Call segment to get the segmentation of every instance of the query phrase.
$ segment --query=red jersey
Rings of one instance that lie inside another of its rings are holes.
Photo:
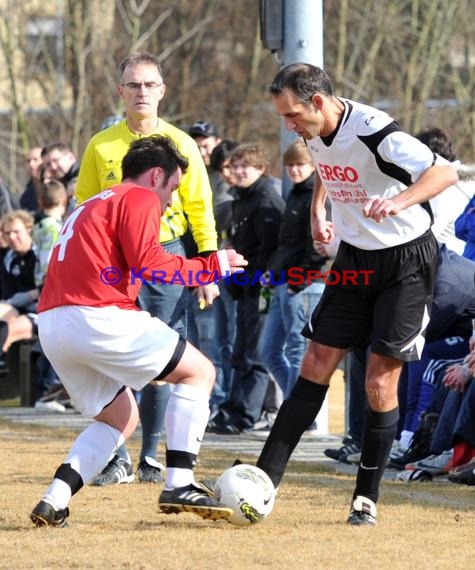
[[[206,258],[188,259],[165,252],[159,242],[160,216],[160,200],[154,192],[131,183],[125,183],[99,193],[76,208],[65,221],[53,249],[38,307],[39,312],[66,305],[98,306],[115,305],[121,308],[138,310],[135,303],[142,281],[147,280],[156,283],[172,283],[189,286],[198,286],[213,282],[229,268],[226,256],[215,253]]]

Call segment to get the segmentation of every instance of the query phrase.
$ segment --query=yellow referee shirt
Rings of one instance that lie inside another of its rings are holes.
[[[217,237],[212,202],[212,193],[207,172],[196,142],[186,133],[160,118],[157,127],[151,134],[158,134],[168,136],[173,140],[179,150],[189,160],[189,167],[183,176],[179,187],[172,195],[172,205],[166,209],[161,221],[160,240],[163,243],[183,236],[189,224],[199,252],[217,250]],[[132,142],[147,135],[130,132],[125,120],[99,132],[91,138],[83,155],[76,188],[78,204],[103,190],[121,182],[122,178],[121,162]]]

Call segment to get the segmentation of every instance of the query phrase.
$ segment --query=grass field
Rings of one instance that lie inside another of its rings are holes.
[[[438,481],[427,483],[409,483],[383,482],[379,521],[375,528],[349,528],[345,523],[354,482],[354,476],[333,473],[319,465],[299,461],[290,463],[273,512],[267,520],[253,527],[239,528],[224,522],[206,522],[190,514],[166,515],[158,513],[157,502],[159,490],[157,486],[134,484],[106,488],[86,487],[72,500],[70,524],[66,529],[34,528],[27,517],[47,485],[54,470],[67,452],[76,433],[63,429],[14,424],[0,419],[1,462],[0,481],[0,568],[11,569],[89,569],[265,569],[356,569],[371,568],[463,570],[474,567],[475,547],[475,488]],[[216,476],[230,465],[235,456],[232,450],[225,452],[203,446],[195,477]],[[139,440],[134,438],[130,445],[131,452],[137,455]],[[240,457],[253,463],[256,457]]]

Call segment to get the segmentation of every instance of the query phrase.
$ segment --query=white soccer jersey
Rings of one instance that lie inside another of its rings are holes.
[[[400,126],[387,114],[372,107],[341,98],[345,108],[336,131],[328,137],[317,137],[306,142],[332,205],[332,218],[337,236],[349,244],[364,250],[382,249],[408,242],[424,234],[431,226],[431,217],[427,209],[418,204],[400,211],[396,216],[389,216],[380,223],[363,216],[363,207],[367,200],[375,197],[390,198],[400,193],[419,178],[432,164],[450,164],[432,152],[427,146],[401,130]]]

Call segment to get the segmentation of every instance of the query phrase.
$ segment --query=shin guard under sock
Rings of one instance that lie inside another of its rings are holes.
[[[397,407],[389,412],[378,412],[368,409],[366,415],[363,436],[361,457],[356,480],[356,486],[353,497],[361,495],[370,499],[374,502],[378,501],[380,483],[387,465],[389,454],[397,431],[397,427],[399,416],[399,408]]]
[[[312,424],[321,408],[328,389],[327,385],[318,384],[299,376],[295,385],[288,399],[284,401],[279,410],[277,417],[257,462],[257,466],[264,470],[269,476],[276,487],[279,485],[290,457],[305,430]]]

